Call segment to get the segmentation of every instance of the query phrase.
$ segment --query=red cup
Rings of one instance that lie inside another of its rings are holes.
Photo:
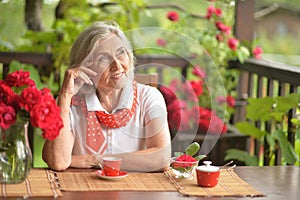
[[[204,164],[206,165],[199,166],[196,168],[197,182],[199,186],[206,187],[213,187],[217,185],[218,183],[219,178],[220,174],[220,168],[215,166],[211,166],[211,161],[204,161]]]
[[[115,157],[104,157],[103,160],[103,170],[106,176],[118,176],[120,172],[121,162],[121,158]]]

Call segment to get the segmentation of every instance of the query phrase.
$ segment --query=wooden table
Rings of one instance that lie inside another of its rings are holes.
[[[209,199],[207,200],[226,199],[241,199],[246,200],[250,199],[265,200],[263,199],[281,200],[285,199],[290,200],[295,200],[300,198],[300,167],[296,166],[253,167],[246,167],[236,167],[234,170],[240,177],[256,189],[266,195],[266,197],[260,197],[252,198],[248,197],[236,198],[231,197],[217,198],[188,197],[185,197],[180,194],[176,192],[64,192],[62,197],[56,198],[59,200],[75,200],[90,199],[107,200],[111,199],[116,200],[182,200]],[[34,199],[40,199],[45,200],[54,198],[42,198],[31,198]],[[18,199],[16,198],[9,198],[12,199]]]

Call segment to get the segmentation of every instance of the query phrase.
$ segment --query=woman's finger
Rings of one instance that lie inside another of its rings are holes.
[[[82,67],[79,69],[89,76],[96,76],[97,74],[98,73],[89,68],[85,67]]]
[[[77,75],[77,79],[81,79],[84,83],[91,85],[93,85],[93,83],[91,79],[90,80],[90,76],[89,76],[85,73],[83,71],[79,71]]]

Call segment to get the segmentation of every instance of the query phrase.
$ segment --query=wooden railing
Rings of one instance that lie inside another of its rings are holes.
[[[190,64],[188,61],[179,57],[170,56],[166,55],[167,56],[150,55],[152,56],[146,55],[138,55],[136,57],[138,66],[143,66],[138,70],[146,70],[151,67],[155,65],[156,71],[159,75],[159,82],[161,82],[163,78],[162,75],[162,71],[165,66],[174,67],[179,68],[183,76],[186,77],[188,67]],[[2,79],[6,76],[9,70],[10,63],[14,60],[24,64],[28,64],[33,65],[39,68],[45,67],[45,68],[53,66],[52,54],[33,53],[21,52],[0,52],[0,63],[3,64],[3,70]]]
[[[46,68],[53,65],[52,54],[35,53],[15,52],[0,52],[0,63],[3,64],[3,69],[2,78],[3,78],[8,74],[9,68],[10,63],[14,60],[24,64],[28,64],[33,65],[40,68],[40,67],[44,67]]]
[[[238,62],[234,62],[230,63],[230,67],[240,70],[240,80],[237,88],[237,92],[238,96],[237,98],[236,113],[234,117],[234,123],[240,121],[244,121],[246,116],[247,97],[252,97],[257,98],[268,97],[285,96],[285,95],[298,92],[300,84],[300,67],[296,67],[272,61],[264,60],[259,60],[251,58],[242,64]],[[288,114],[288,133],[287,137],[293,146],[295,145],[295,137],[296,139],[295,131],[292,125],[290,119],[296,116],[296,109],[291,109]],[[255,155],[259,155],[261,145],[260,141],[254,140],[253,138],[253,143],[255,146]],[[275,165],[281,165],[281,157],[279,149],[275,153]],[[270,160],[268,154],[264,154],[263,160],[265,165],[270,165]],[[260,128],[265,125],[258,121],[255,124],[257,128]],[[271,132],[272,125],[270,124],[266,127],[266,131]],[[266,152],[269,147],[267,141],[264,144],[264,149]]]
[[[237,89],[238,96],[237,99],[238,106],[234,122],[241,121],[245,120],[245,113],[246,99],[249,97],[277,96],[283,96],[297,91],[300,84],[300,67],[291,66],[280,63],[275,62],[266,60],[259,60],[251,58],[242,64],[238,62],[231,62],[230,65],[231,68],[235,68],[241,71],[240,80]],[[263,78],[267,82],[267,86],[262,84]],[[253,93],[255,87],[258,89],[256,94]],[[253,85],[256,78],[257,85]],[[279,84],[274,84],[276,82]],[[277,94],[274,92],[277,91]]]

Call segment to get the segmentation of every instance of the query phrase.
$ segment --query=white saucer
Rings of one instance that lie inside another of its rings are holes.
[[[128,172],[124,171],[120,171],[120,172],[118,176],[109,176],[105,175],[104,171],[102,170],[96,170],[95,172],[97,176],[98,176],[103,179],[110,180],[119,180],[128,176],[129,174]]]

